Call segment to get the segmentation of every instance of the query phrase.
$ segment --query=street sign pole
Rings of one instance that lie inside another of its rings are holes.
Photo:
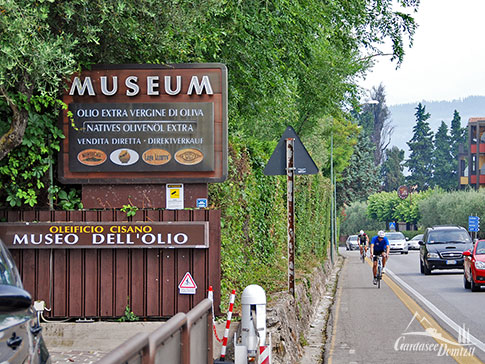
[[[330,159],[330,171],[331,177],[330,175],[331,185],[332,194],[331,197],[331,215],[330,219],[331,225],[331,231],[330,252],[330,257],[332,265],[334,262],[334,251],[333,253],[334,247],[334,237],[335,233],[334,224],[334,209],[333,178],[333,133],[332,131],[331,138]]]
[[[333,217],[334,215],[334,244],[335,242],[334,251],[336,257],[337,257],[339,253],[338,252],[338,238],[339,238],[337,222],[337,195],[336,191],[337,187],[336,180],[336,174],[334,170],[333,177],[334,178],[333,185],[333,192],[334,196],[333,200],[334,200],[333,206],[334,210]]]
[[[306,175],[317,174],[319,170],[296,133],[292,127],[288,126],[279,141],[268,162],[263,171],[265,175],[287,175],[287,230],[288,252],[288,288],[291,295],[295,298],[295,247],[296,243],[294,201],[294,183],[295,175]]]
[[[295,291],[294,278],[295,274],[294,267],[295,246],[294,201],[294,138],[286,138],[286,161],[287,183],[287,209],[288,223],[287,227],[288,241],[288,285],[289,293],[295,298]]]

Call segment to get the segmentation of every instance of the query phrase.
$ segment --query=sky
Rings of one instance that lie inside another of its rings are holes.
[[[419,26],[415,32],[413,48],[407,48],[403,63],[400,68],[396,70],[396,63],[390,61],[390,57],[380,57],[373,70],[361,84],[365,88],[370,89],[382,82],[385,87],[387,106],[424,101],[449,101],[476,95],[485,97],[485,28],[483,19],[485,15],[485,0],[422,0],[418,12],[413,15]]]

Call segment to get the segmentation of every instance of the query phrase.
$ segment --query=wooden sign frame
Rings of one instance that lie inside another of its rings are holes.
[[[178,182],[183,183],[206,183],[223,182],[227,176],[227,70],[224,64],[134,65],[98,65],[72,76],[62,99],[69,109],[62,112],[61,128],[65,136],[59,157],[58,177],[61,182],[67,184],[142,184]]]

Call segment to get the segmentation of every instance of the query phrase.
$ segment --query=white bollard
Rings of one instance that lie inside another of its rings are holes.
[[[266,322],[266,297],[264,289],[257,285],[250,285],[245,288],[241,297],[241,334],[239,339],[235,343],[235,363],[240,364],[246,364],[250,362],[269,364],[271,363],[271,343],[267,344],[266,335],[267,335]]]

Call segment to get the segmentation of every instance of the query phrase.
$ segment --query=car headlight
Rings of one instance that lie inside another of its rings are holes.
[[[485,262],[479,261],[475,261],[475,268],[478,269],[485,269]]]
[[[427,256],[429,258],[439,258],[439,255],[436,253],[428,253]]]

